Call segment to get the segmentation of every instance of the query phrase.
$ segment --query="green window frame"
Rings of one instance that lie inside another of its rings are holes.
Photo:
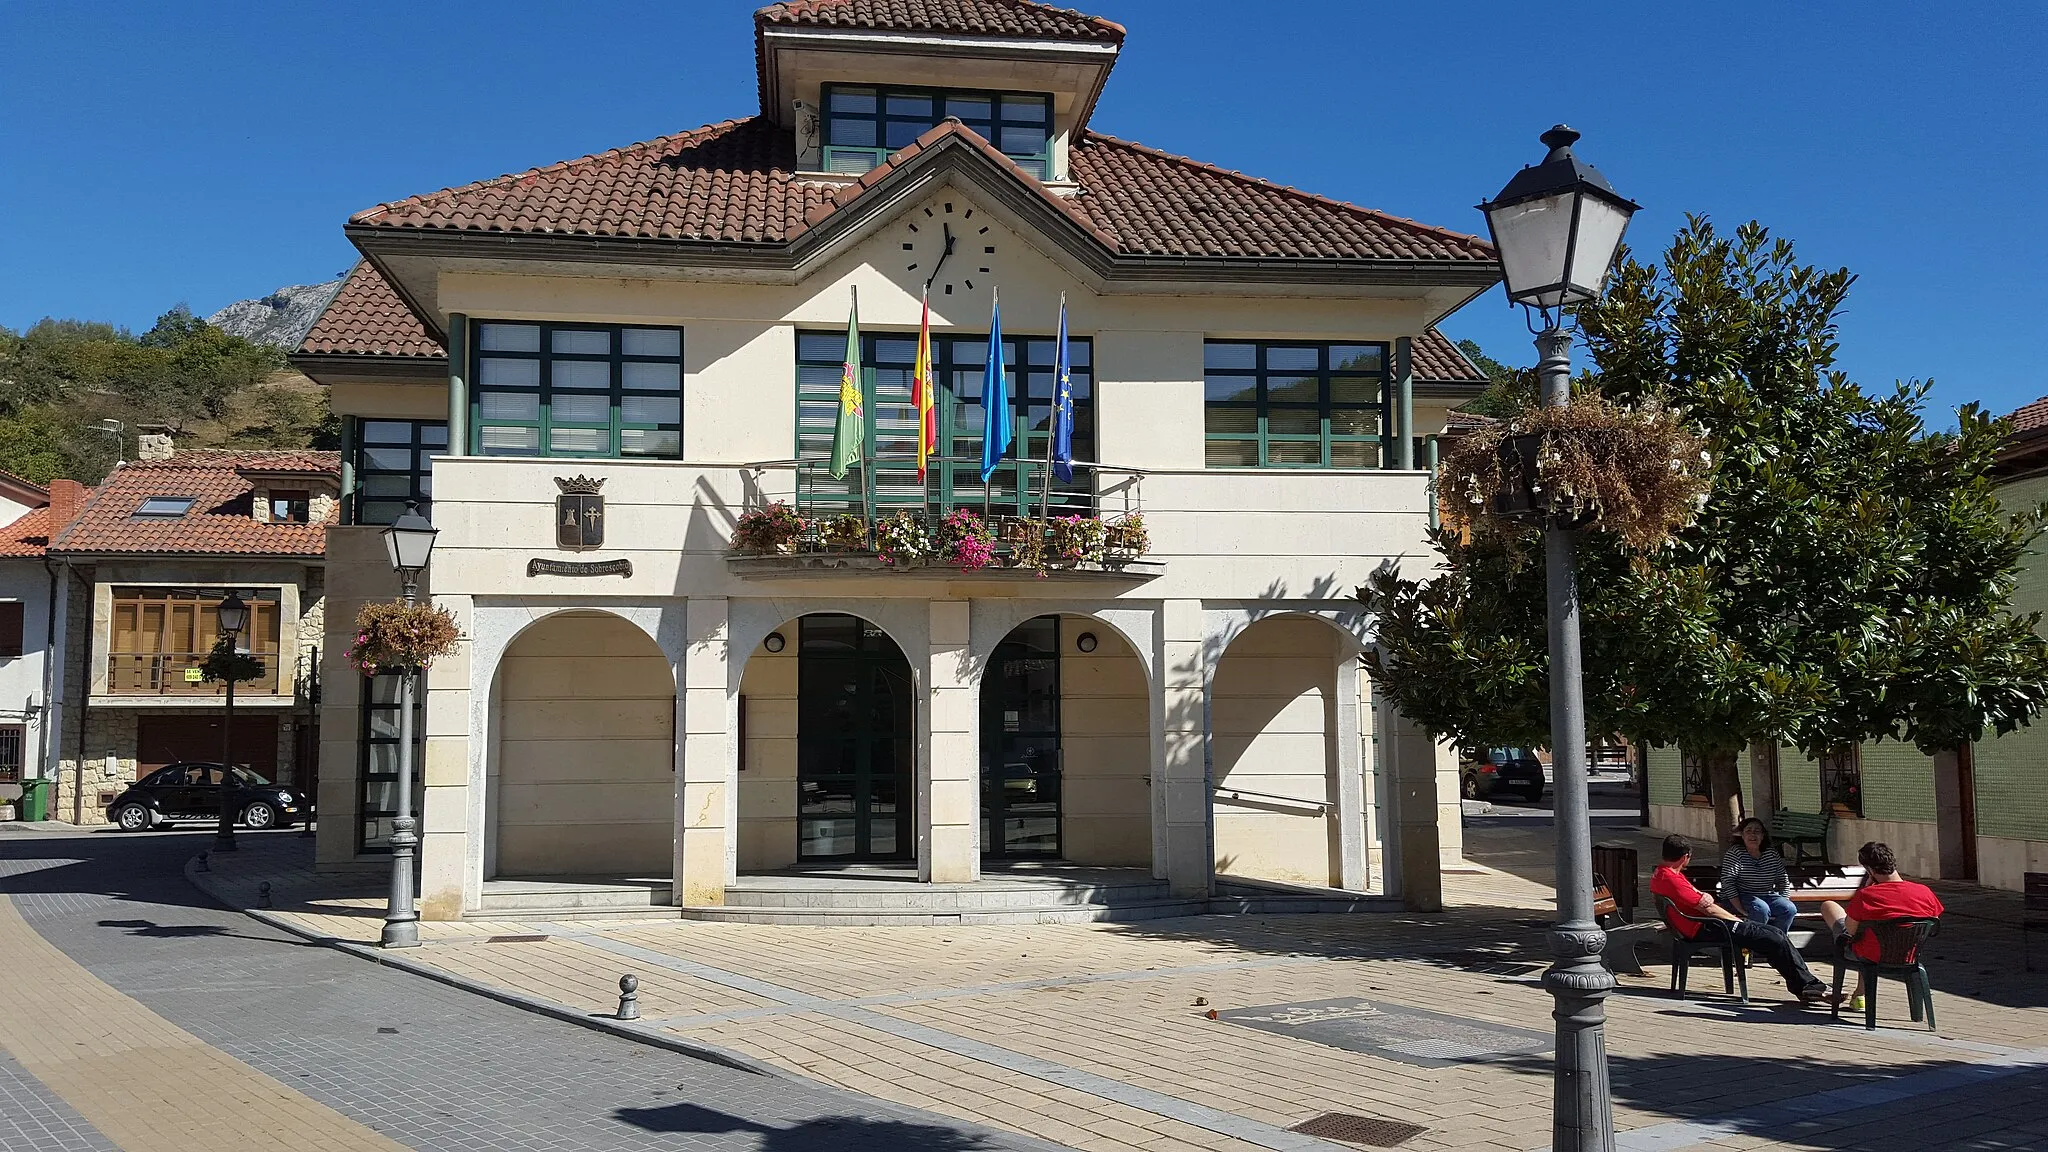
[[[879,165],[889,156],[950,117],[958,119],[1040,180],[1050,179],[1050,150],[1053,131],[1052,101],[1049,94],[1017,92],[868,85],[825,84],[822,89],[821,126],[826,171],[859,175]]]
[[[355,487],[345,502],[345,523],[357,525],[390,524],[405,511],[406,501],[417,501],[421,515],[430,516],[432,495],[432,461],[447,452],[447,422],[363,418],[353,422],[353,441],[348,447],[352,462]]]
[[[862,333],[864,459],[873,462],[876,508],[980,506],[985,496],[992,510],[1011,512],[1019,508],[1019,460],[1045,461],[1054,395],[1055,338],[1025,335],[1004,337],[1004,357],[1010,376],[1015,434],[1008,460],[983,486],[980,475],[983,387],[988,335],[933,335],[932,346],[938,453],[949,461],[933,465],[937,476],[921,487],[916,478],[917,417],[910,389],[916,349],[915,333]],[[797,332],[797,458],[807,461],[829,461],[839,407],[838,396],[846,340],[844,331]],[[1092,343],[1087,337],[1069,337],[1070,376],[1074,397],[1073,459],[1081,463],[1095,458],[1092,394]],[[818,468],[805,494],[805,503],[851,511],[861,508],[861,494],[854,474],[835,482]],[[1077,463],[1071,484],[1053,480],[1050,501],[1054,512],[1091,515],[1094,491],[1091,470]],[[1042,467],[1028,470],[1032,508],[1044,499]]]
[[[684,330],[670,327],[476,320],[471,341],[471,453],[488,456],[612,458],[681,458]]]
[[[1372,469],[1382,467],[1382,449],[1392,425],[1389,345],[1384,342],[1337,342],[1205,340],[1205,431],[1207,467]]]

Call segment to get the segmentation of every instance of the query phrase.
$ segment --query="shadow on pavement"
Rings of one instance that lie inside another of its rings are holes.
[[[873,1149],[877,1152],[964,1152],[994,1146],[980,1136],[941,1127],[904,1121],[867,1119],[848,1116],[823,1116],[788,1127],[771,1127],[695,1104],[678,1103],[651,1107],[617,1109],[613,1114],[617,1119],[650,1132],[716,1134],[747,1132],[761,1136],[760,1152],[836,1152]]]
[[[134,901],[160,905],[216,909],[220,905],[186,882],[183,870],[187,859],[211,848],[211,832],[130,834],[81,830],[75,833],[27,832],[0,835],[0,893],[11,895],[60,894],[94,894],[121,901]],[[296,831],[240,832],[237,840],[254,842],[277,837],[294,838]]]

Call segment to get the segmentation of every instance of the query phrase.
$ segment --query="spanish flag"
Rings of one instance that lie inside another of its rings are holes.
[[[935,404],[935,382],[933,378],[929,321],[928,284],[921,304],[923,308],[913,371],[913,401],[918,414],[919,428],[917,455],[917,477],[920,484],[925,481],[928,458],[937,451],[937,438]]]
[[[839,403],[830,462],[830,475],[834,480],[843,479],[849,468],[862,459],[865,428],[861,382],[861,347],[857,315],[857,290],[856,288],[848,324],[846,350],[839,395]]]

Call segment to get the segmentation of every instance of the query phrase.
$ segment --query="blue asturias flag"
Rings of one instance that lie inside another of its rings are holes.
[[[1013,441],[1012,414],[1004,364],[1003,341],[1000,326],[999,299],[993,299],[983,392],[984,418],[981,471],[982,480],[985,484],[1007,456]]]
[[[1071,380],[1071,366],[1067,319],[1064,297],[1062,293],[1059,316],[1055,368],[1055,399],[1053,408],[1050,457],[1053,473],[1062,483],[1071,483],[1073,479],[1072,441],[1074,422],[1073,396]]]

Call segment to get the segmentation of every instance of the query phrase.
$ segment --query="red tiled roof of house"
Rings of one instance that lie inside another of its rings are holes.
[[[1412,342],[1412,364],[1414,378],[1419,381],[1462,384],[1484,385],[1489,382],[1484,373],[1471,363],[1451,340],[1433,327]]]
[[[1111,21],[1032,0],[788,0],[756,11],[756,25],[797,25],[889,31],[930,31],[1116,43],[1122,43],[1127,30]]]
[[[25,557],[40,557],[46,554],[51,508],[45,506],[28,511],[16,520],[0,529],[0,558]]]
[[[339,453],[307,451],[236,452],[195,450],[164,459],[123,464],[93,492],[74,521],[50,546],[52,551],[71,553],[138,553],[316,558],[325,553],[325,523],[301,524],[265,523],[253,519],[250,503],[254,485],[241,471],[339,474]],[[186,514],[173,518],[135,517],[138,507],[148,497],[193,497],[194,503]]]
[[[2012,432],[2017,435],[2024,435],[2048,428],[2048,396],[2021,407],[2010,414],[2009,418],[2013,423]]]
[[[364,260],[351,270],[339,292],[309,331],[299,348],[300,353],[412,357],[434,357],[446,355],[443,348],[377,270]]]

